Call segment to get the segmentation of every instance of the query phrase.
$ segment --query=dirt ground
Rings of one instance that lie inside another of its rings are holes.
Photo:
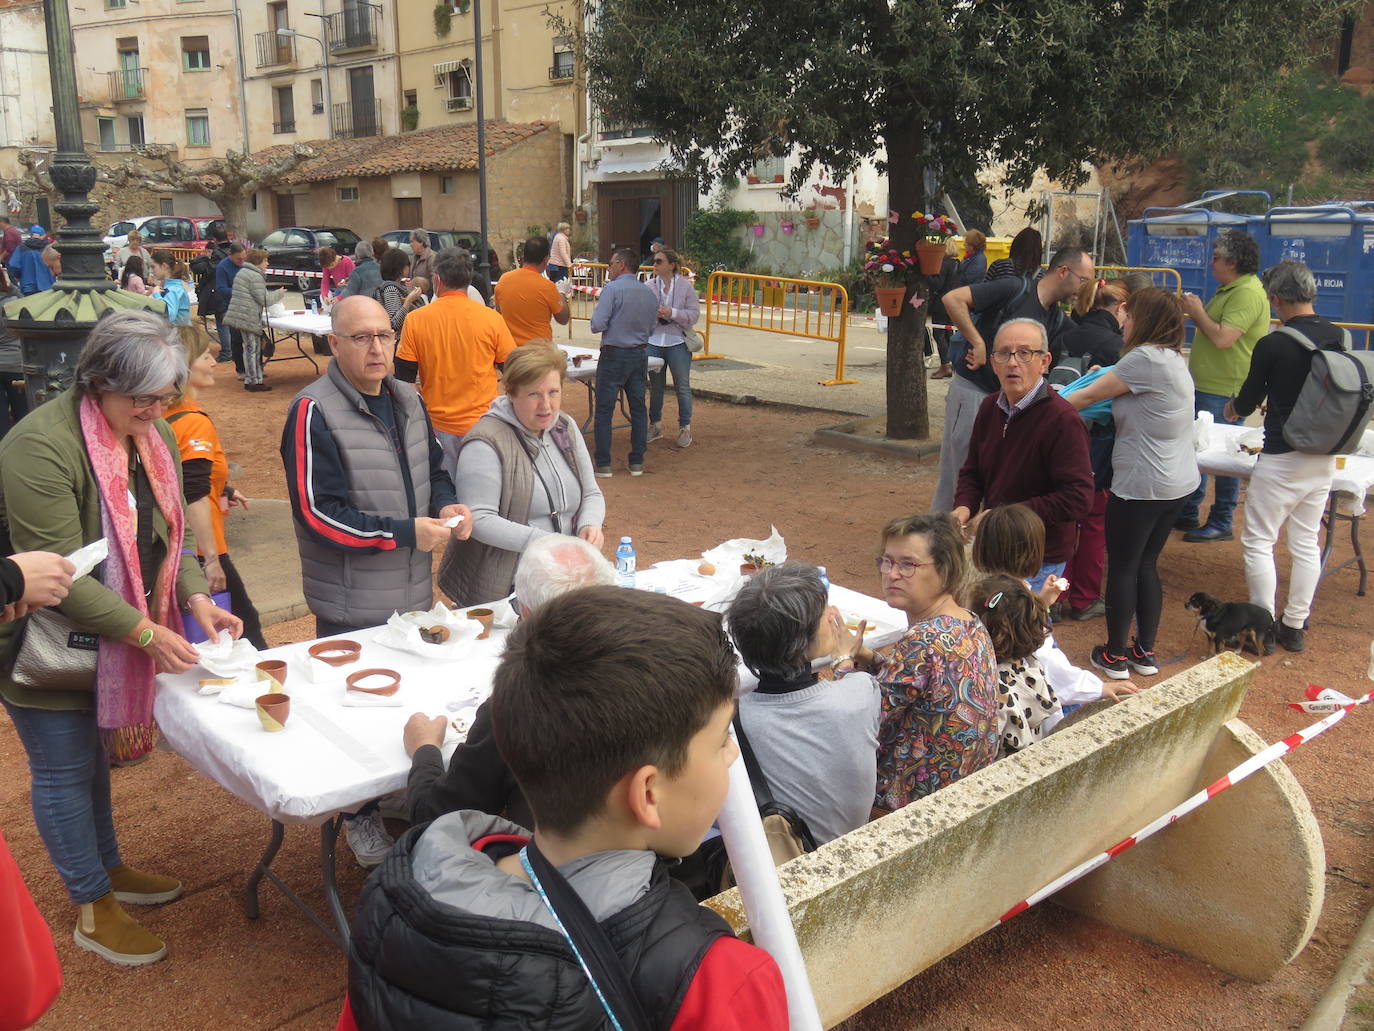
[[[113,771],[117,825],[126,860],[180,876],[188,888],[182,901],[136,914],[170,943],[170,959],[137,971],[115,968],[71,944],[74,912],[33,828],[24,755],[9,723],[0,716],[0,824],[55,935],[66,976],[64,993],[39,1028],[322,1031],[334,1027],[347,978],[343,957],[272,886],[264,886],[262,919],[246,920],[239,900],[242,884],[268,834],[266,819],[203,777],[173,753],[158,751],[142,765]],[[1326,840],[1326,904],[1313,941],[1296,961],[1266,984],[1254,985],[1047,904],[986,935],[857,1015],[845,1028],[992,1031],[1150,1026],[1153,1030],[1297,1028],[1325,987],[1374,899],[1374,865],[1369,710],[1363,710],[1286,760],[1310,797]],[[831,580],[870,593],[877,587],[872,561],[878,527],[894,514],[926,508],[934,486],[934,467],[814,445],[812,430],[841,420],[831,414],[697,402],[694,447],[680,451],[668,439],[651,445],[644,478],[625,475],[625,434],[616,434],[616,477],[603,483],[608,499],[607,538],[633,534],[642,563],[692,555],[734,536],[766,536],[771,523],[787,538],[790,556],[826,565]],[[1271,742],[1312,720],[1282,706],[1311,681],[1356,695],[1372,687],[1365,678],[1374,607],[1355,596],[1355,573],[1348,569],[1326,580],[1317,596],[1306,653],[1276,655],[1265,663],[1240,715]],[[314,375],[307,362],[271,364],[272,394],[246,394],[223,365],[216,389],[205,398],[233,460],[243,467],[235,482],[252,497],[286,497],[277,449],[282,418],[292,395]],[[1201,587],[1226,599],[1245,598],[1239,543],[1185,544],[1175,536],[1161,561],[1167,604],[1158,650],[1161,659],[1181,656],[1160,679],[1202,655],[1182,599]],[[320,904],[316,830],[292,827],[275,868],[309,900]],[[1101,621],[1057,627],[1060,644],[1083,665],[1105,629]],[[307,620],[270,628],[273,644],[311,637]],[[355,898],[364,876],[350,861],[340,863],[344,899]],[[567,406],[580,418],[586,401],[574,390]],[[1264,871],[1254,870],[1255,890],[1263,891]],[[1336,559],[1351,554],[1343,541]]]

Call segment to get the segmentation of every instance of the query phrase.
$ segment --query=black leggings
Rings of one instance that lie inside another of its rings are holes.
[[[1163,606],[1162,589],[1157,570],[1157,559],[1188,496],[1168,501],[1143,501],[1122,499],[1113,493],[1109,497],[1106,512],[1107,577],[1105,594],[1108,631],[1107,649],[1114,655],[1124,655],[1133,618],[1136,625],[1136,638],[1142,650],[1153,650]]]

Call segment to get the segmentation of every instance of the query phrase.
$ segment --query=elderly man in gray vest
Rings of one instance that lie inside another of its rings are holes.
[[[473,526],[470,509],[460,504],[423,401],[415,388],[391,375],[396,340],[386,308],[370,297],[344,298],[333,310],[329,342],[334,358],[324,376],[297,394],[288,413],[281,448],[301,559],[304,591],[319,637],[331,637],[384,623],[394,611],[427,610],[433,605],[431,553],[452,537],[467,539]],[[345,819],[346,839],[361,866],[377,866],[393,843],[374,801]],[[454,528],[445,524],[455,516],[463,517]]]
[[[335,359],[322,377],[296,395],[288,414],[281,447],[301,559],[305,597],[316,618],[317,637],[333,636],[384,623],[394,611],[428,609],[433,605],[431,554],[453,536],[465,540],[473,528],[470,510],[459,503],[424,403],[415,388],[391,375],[396,338],[384,307],[370,297],[347,297],[335,307],[329,342]],[[445,525],[454,516],[463,517],[454,528]]]

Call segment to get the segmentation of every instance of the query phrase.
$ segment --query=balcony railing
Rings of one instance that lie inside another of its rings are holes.
[[[107,74],[111,101],[116,103],[126,101],[140,101],[146,98],[146,69],[141,67],[111,70]]]
[[[273,121],[273,134],[283,134],[294,133],[296,130],[296,124],[294,119],[286,121]]]
[[[261,68],[292,64],[295,60],[294,37],[279,37],[275,30],[256,34],[257,67]]]
[[[609,143],[614,144],[621,143],[650,142],[655,132],[652,128],[624,122],[606,120],[601,123],[597,134],[599,143],[604,144]]]
[[[549,80],[556,81],[570,79],[574,77],[574,65],[570,62],[566,64],[556,64],[549,68]]]
[[[473,104],[471,96],[460,96],[446,98],[446,111],[469,110]]]
[[[380,135],[380,108],[375,98],[356,103],[333,104],[333,132],[336,137],[347,138],[373,137]]]
[[[347,9],[326,16],[326,32],[330,53],[336,53],[377,48],[379,44],[379,14],[372,6],[366,5]]]

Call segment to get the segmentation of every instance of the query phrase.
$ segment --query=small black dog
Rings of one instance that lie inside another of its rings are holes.
[[[1261,606],[1245,602],[1222,602],[1204,592],[1195,592],[1185,604],[1185,608],[1199,615],[1199,625],[1213,645],[1214,655],[1226,648],[1242,649],[1248,641],[1257,655],[1271,654],[1274,649],[1274,620],[1268,611]]]

